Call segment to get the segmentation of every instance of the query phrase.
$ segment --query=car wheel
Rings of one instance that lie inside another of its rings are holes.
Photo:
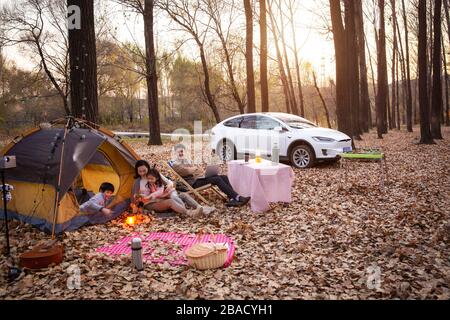
[[[219,157],[220,160],[226,162],[237,159],[237,154],[236,149],[233,143],[227,140],[225,140],[220,142],[217,149],[217,153]]]
[[[313,166],[315,162],[315,156],[314,152],[309,146],[305,145],[296,145],[292,150],[290,154],[290,158],[291,164],[292,164],[297,168],[306,169],[304,168],[309,168]]]

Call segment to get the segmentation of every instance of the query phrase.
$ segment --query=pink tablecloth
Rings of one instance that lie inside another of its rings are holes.
[[[292,186],[294,179],[294,173],[291,167],[283,164],[272,164],[272,162],[265,160],[260,164],[256,164],[253,160],[246,164],[243,160],[237,160],[228,162],[228,177],[235,191],[241,195],[246,196],[251,196],[251,208],[253,212],[263,212],[270,209],[270,202],[282,202],[291,203],[291,196]]]

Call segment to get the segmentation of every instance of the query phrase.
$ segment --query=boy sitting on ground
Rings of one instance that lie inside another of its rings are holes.
[[[80,212],[93,213],[101,212],[108,215],[112,214],[112,210],[106,207],[110,204],[112,200],[112,196],[114,192],[114,185],[108,182],[103,182],[99,189],[99,193],[98,193],[80,206]]]

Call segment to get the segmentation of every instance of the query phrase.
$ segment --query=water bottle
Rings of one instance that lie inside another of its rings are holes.
[[[273,165],[277,165],[279,162],[279,154],[280,150],[278,146],[278,143],[275,142],[272,149],[272,163]]]
[[[143,266],[142,249],[142,243],[140,238],[133,238],[132,241],[131,245],[132,253],[132,258],[133,264],[136,268],[139,271],[143,270]]]

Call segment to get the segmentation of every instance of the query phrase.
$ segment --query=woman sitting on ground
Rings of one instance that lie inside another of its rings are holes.
[[[143,194],[148,196],[147,191],[148,193],[147,182],[148,184],[147,174],[150,172],[151,168],[148,162],[144,160],[138,160],[135,165],[135,174],[136,172],[131,198],[132,200],[140,198]],[[183,193],[180,196],[173,187],[173,182],[168,179],[163,175],[160,174],[161,180],[164,185],[172,187],[173,191],[169,193],[170,198],[176,202],[187,211],[184,204],[183,200],[190,206],[197,209],[197,213],[198,215],[202,213],[207,214],[212,212],[216,209],[212,207],[202,207],[191,197],[187,194]]]

